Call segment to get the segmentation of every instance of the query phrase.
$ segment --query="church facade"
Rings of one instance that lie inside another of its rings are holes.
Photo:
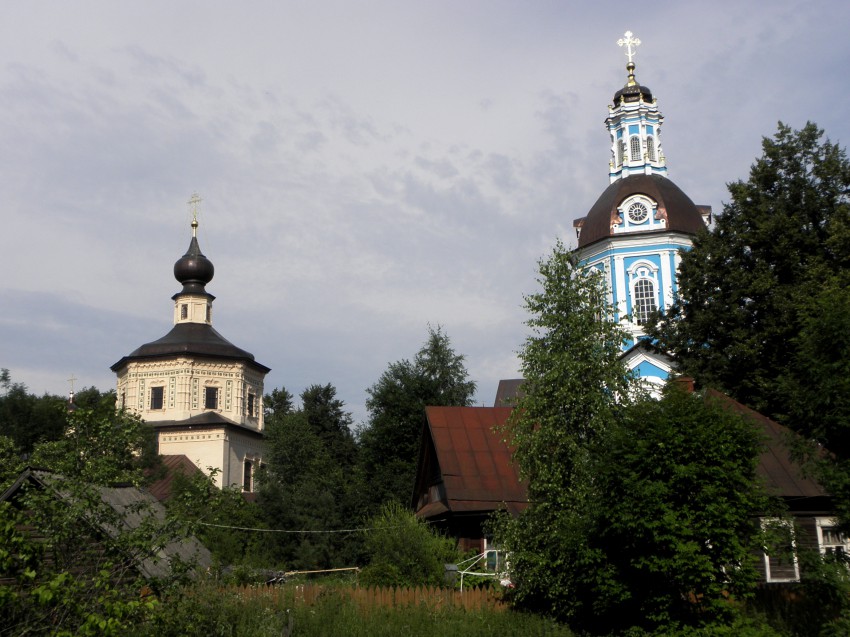
[[[212,304],[215,297],[204,288],[214,277],[213,263],[201,252],[197,238],[197,217],[192,220],[192,236],[188,250],[174,265],[174,275],[183,289],[173,296],[173,327],[164,337],[141,346],[110,367],[117,376],[117,394],[120,407],[138,415],[155,429],[158,452],[163,455],[184,455],[206,474],[213,470],[218,487],[241,486],[246,493],[254,490],[254,476],[262,463],[264,447],[264,418],[262,404],[264,378],[270,369],[256,361],[252,354],[235,346],[217,332],[212,325]]]
[[[639,43],[629,31],[620,43],[628,47],[627,81],[624,87],[617,91],[605,122],[611,141],[611,159],[609,165],[609,185],[599,197],[586,216],[573,222],[578,238],[577,254],[584,267],[600,271],[606,284],[611,317],[624,327],[629,337],[623,348],[623,357],[629,369],[641,377],[655,394],[673,372],[673,362],[668,358],[651,352],[644,344],[645,336],[643,326],[654,311],[669,309],[677,293],[677,275],[680,251],[690,249],[694,235],[706,227],[710,220],[711,210],[709,206],[698,206],[669,178],[660,136],[663,117],[649,88],[641,85],[635,80],[634,47]]]

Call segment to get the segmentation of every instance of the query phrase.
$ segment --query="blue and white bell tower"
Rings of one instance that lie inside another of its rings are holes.
[[[573,222],[578,238],[577,254],[584,266],[601,270],[608,287],[608,300],[614,314],[613,318],[621,323],[630,336],[622,354],[627,366],[645,380],[654,393],[673,372],[673,361],[652,352],[641,342],[646,339],[643,326],[651,313],[658,309],[666,310],[671,306],[677,292],[677,273],[680,251],[690,249],[693,236],[709,223],[711,211],[709,206],[696,206],[687,195],[667,177],[667,168],[660,135],[663,117],[649,88],[641,85],[635,79],[635,51],[640,42],[630,31],[617,44],[625,47],[628,59],[626,84],[616,92],[605,123],[611,142],[611,158],[609,166],[609,184],[586,216]]]

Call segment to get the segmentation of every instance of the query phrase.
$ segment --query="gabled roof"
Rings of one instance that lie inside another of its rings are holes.
[[[805,476],[801,466],[792,459],[790,445],[795,434],[788,428],[751,409],[718,391],[709,389],[705,393],[706,401],[716,401],[720,406],[740,415],[755,424],[764,436],[764,446],[759,458],[758,473],[766,485],[770,494],[792,500],[823,498],[829,497],[825,490],[815,481]]]
[[[505,508],[513,514],[527,507],[527,488],[521,482],[509,448],[493,430],[505,424],[512,410],[508,407],[426,407],[427,422],[424,429],[413,503],[418,516],[429,519],[451,513],[487,512]],[[772,496],[783,497],[793,512],[814,511],[827,512],[829,496],[817,482],[805,476],[800,465],[792,459],[789,443],[794,434],[787,428],[717,391],[707,390],[704,395],[706,401],[716,401],[722,406],[749,419],[763,435],[764,444],[756,470]],[[439,500],[430,496],[431,487],[441,485]]]
[[[513,514],[526,507],[527,501],[526,486],[520,482],[516,466],[512,463],[512,452],[493,429],[505,423],[512,410],[508,407],[426,407],[426,420],[415,497],[428,492],[431,486],[442,484],[440,502],[432,501],[419,508],[418,515],[429,518],[443,512],[461,513],[486,512],[504,508]]]
[[[168,500],[172,494],[172,485],[176,476],[180,475],[189,477],[195,474],[207,475],[185,455],[181,454],[174,455],[162,455],[158,456],[162,466],[145,473],[146,475],[161,476],[155,481],[147,485],[146,490],[160,502]]]
[[[159,522],[165,521],[166,513],[164,506],[149,493],[135,486],[118,485],[109,487],[95,486],[103,502],[119,516],[122,528],[116,528],[109,524],[100,523],[89,517],[80,522],[90,524],[92,529],[110,538],[114,538],[124,532],[137,529],[152,516]],[[136,556],[135,564],[141,574],[148,579],[167,577],[170,573],[171,563],[174,559],[186,564],[194,562],[201,568],[208,568],[212,563],[211,553],[193,535],[179,540],[170,540],[154,554]],[[25,484],[31,484],[52,494],[60,500],[67,501],[72,497],[63,485],[66,480],[64,476],[45,470],[28,468],[18,478],[0,497],[0,502],[14,500]]]

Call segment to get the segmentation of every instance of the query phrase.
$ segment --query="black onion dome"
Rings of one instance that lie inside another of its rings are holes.
[[[183,293],[205,293],[204,286],[211,281],[214,275],[214,267],[212,262],[201,252],[197,238],[193,235],[187,252],[174,264],[174,277],[184,286]]]
[[[657,175],[638,174],[626,177],[611,183],[598,199],[584,219],[581,229],[578,247],[581,248],[615,235],[612,230],[612,220],[619,217],[618,208],[626,198],[638,194],[645,195],[657,203],[657,214],[666,217],[667,223],[663,229],[646,230],[649,232],[675,231],[694,235],[706,227],[699,209],[687,195],[674,183],[668,178]]]
[[[621,99],[627,103],[636,102],[642,99],[647,102],[653,102],[653,97],[649,88],[641,85],[635,81],[634,71],[635,65],[631,62],[626,66],[629,73],[629,79],[626,85],[615,93],[613,102],[615,106],[620,104]]]

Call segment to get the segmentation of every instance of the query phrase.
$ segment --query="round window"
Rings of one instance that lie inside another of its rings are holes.
[[[637,224],[642,223],[647,220],[649,213],[647,206],[641,202],[634,202],[629,206],[627,214],[630,221]]]

